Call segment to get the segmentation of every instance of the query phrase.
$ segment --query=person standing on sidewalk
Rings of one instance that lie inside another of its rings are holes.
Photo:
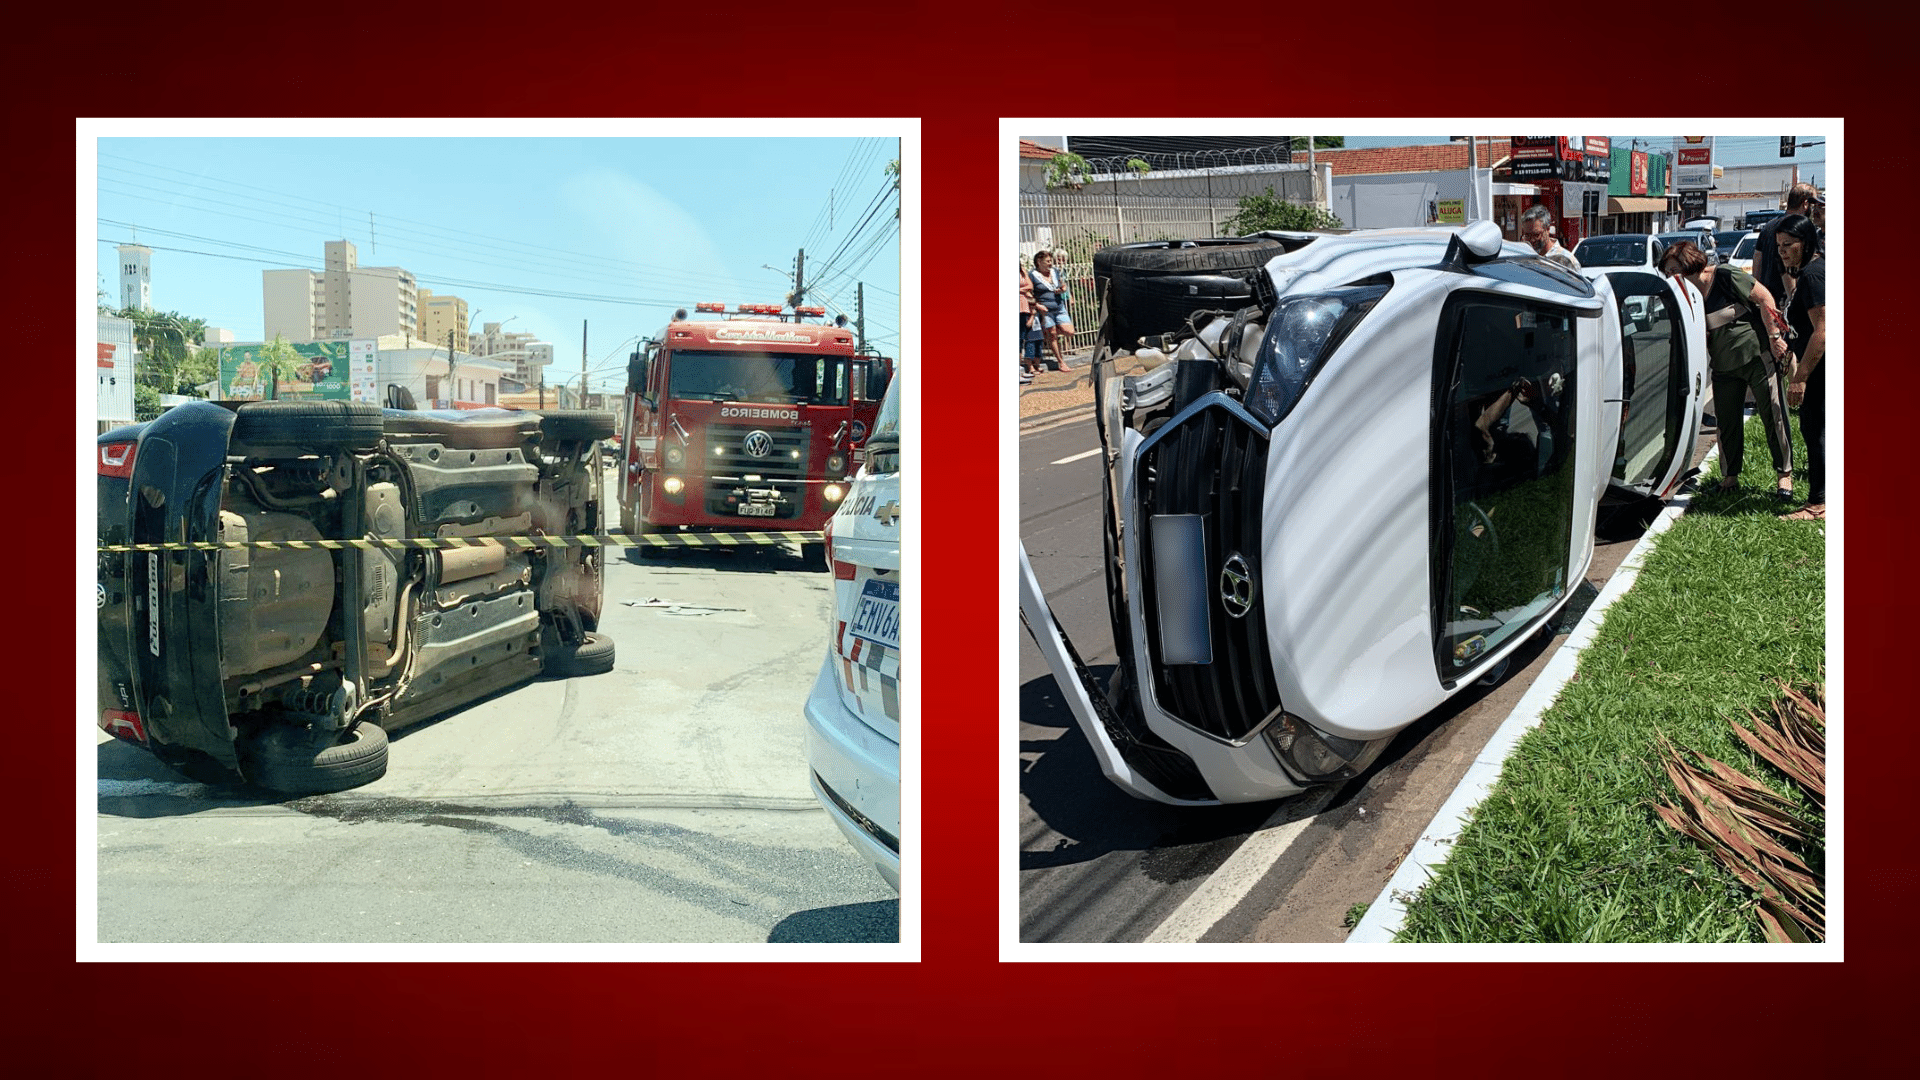
[[[1040,317],[1045,343],[1052,354],[1055,370],[1064,371],[1069,369],[1062,342],[1063,337],[1070,338],[1075,331],[1067,308],[1067,292],[1063,281],[1055,268],[1052,253],[1042,249],[1033,255],[1033,269],[1028,273],[1036,302],[1042,309]]]
[[[1024,268],[1017,261],[1016,270],[1019,283],[1019,296],[1016,341],[1020,359],[1019,378],[1020,383],[1030,383],[1039,369],[1039,355],[1038,348],[1041,336],[1039,321],[1040,308],[1034,299],[1033,283]]]
[[[1788,353],[1772,296],[1748,274],[1732,266],[1717,266],[1698,246],[1687,240],[1670,245],[1661,256],[1660,272],[1692,282],[1704,300],[1713,397],[1721,454],[1721,491],[1736,490],[1743,463],[1744,435],[1743,398],[1751,388],[1757,415],[1761,418],[1777,477],[1776,498],[1784,502],[1792,500],[1792,460],[1787,408],[1777,366]],[[1757,331],[1749,317],[1755,307],[1760,310],[1762,331]]]
[[[1781,219],[1775,234],[1777,256],[1785,284],[1783,311],[1793,332],[1790,341],[1795,360],[1788,378],[1788,403],[1799,406],[1801,431],[1807,448],[1808,497],[1805,506],[1786,516],[1791,520],[1822,520],[1825,510],[1824,408],[1825,404],[1825,264],[1819,232],[1809,216],[1791,215]]]

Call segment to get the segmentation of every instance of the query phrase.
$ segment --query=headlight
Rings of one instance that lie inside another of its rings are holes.
[[[1281,299],[1269,317],[1260,349],[1256,373],[1246,397],[1246,408],[1270,427],[1278,424],[1296,403],[1330,353],[1386,291],[1386,286],[1367,286]]]
[[[826,461],[826,471],[830,474],[839,474],[843,475],[847,464],[847,458],[844,452],[836,452],[829,455]]]
[[[823,495],[826,501],[830,503],[836,503],[840,501],[844,495],[844,490],[839,484],[827,484],[823,490]]]
[[[1323,732],[1295,716],[1283,712],[1264,728],[1263,734],[1286,766],[1300,778],[1310,781],[1345,780],[1357,775],[1374,761],[1391,740],[1390,736],[1366,742],[1357,741]]]
[[[670,446],[665,449],[664,457],[665,463],[670,466],[677,466],[683,463],[685,455],[683,450],[677,446]]]
[[[666,493],[670,495],[676,495],[680,494],[684,486],[683,481],[677,477],[667,477],[663,483],[663,488]]]

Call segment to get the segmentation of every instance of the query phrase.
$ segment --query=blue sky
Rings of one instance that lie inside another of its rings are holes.
[[[262,338],[262,270],[281,268],[320,269],[327,240],[350,239],[363,266],[400,266],[416,274],[420,287],[465,298],[476,329],[486,321],[533,333],[556,346],[550,378],[579,378],[583,319],[587,325],[587,365],[594,390],[620,385],[631,338],[657,331],[676,307],[702,302],[779,302],[787,293],[796,250],[807,248],[808,300],[854,316],[856,280],[866,284],[867,336],[881,352],[899,356],[901,293],[898,200],[882,170],[902,153],[894,137],[628,138],[624,137],[430,138],[399,135],[358,138],[99,138],[95,285],[117,295],[116,244],[136,239],[152,249],[152,304],[232,330],[239,341]],[[380,122],[384,129],[432,128],[443,121]]]

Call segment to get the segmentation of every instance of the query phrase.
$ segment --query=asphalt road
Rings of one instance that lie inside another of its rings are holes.
[[[1516,655],[1508,677],[1494,687],[1471,687],[1408,728],[1368,772],[1345,785],[1270,804],[1184,809],[1135,800],[1105,780],[1031,637],[1020,635],[1020,939],[1024,941],[1343,941],[1347,910],[1375,898],[1418,835],[1644,530],[1658,507],[1642,505],[1604,514],[1587,582],[1558,617],[1553,635],[1539,634]],[[1090,418],[1025,434],[1020,441],[1021,537],[1053,610],[1096,678],[1104,681],[1116,663],[1105,602],[1099,519],[1098,439]]]
[[[617,643],[616,669],[607,675],[529,683],[393,737],[388,774],[371,786],[333,795],[274,802],[248,790],[188,782],[138,749],[98,735],[98,939],[103,942],[693,942],[894,941],[898,935],[898,899],[846,843],[808,789],[802,705],[824,655],[831,577],[802,569],[795,549],[768,551],[682,551],[644,562],[629,552],[609,565],[602,627]],[[681,609],[625,603],[650,598],[680,602]]]

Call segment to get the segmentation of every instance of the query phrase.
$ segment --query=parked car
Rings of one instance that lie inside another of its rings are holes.
[[[902,573],[901,548],[901,376],[896,373],[886,391],[864,450],[866,458],[827,528],[827,554],[833,570],[834,597],[827,653],[804,708],[808,729],[808,755],[813,793],[845,836],[897,892],[900,886],[901,666]]]
[[[1700,432],[1705,397],[1710,391],[1709,363],[1705,345],[1704,306],[1697,290],[1685,280],[1660,274],[1655,268],[1637,267],[1583,267],[1583,272],[1597,283],[1604,281],[1616,303],[1621,327],[1622,400],[1618,446],[1609,480],[1608,500],[1617,502],[1669,496],[1698,471],[1691,467],[1691,450]]]
[[[1741,229],[1719,231],[1714,233],[1715,247],[1718,259],[1721,263],[1726,263],[1732,255],[1740,239],[1746,235],[1747,230]]]
[[[610,418],[586,412],[412,412],[337,401],[218,403],[191,401],[97,438],[99,726],[195,779],[216,783],[238,779],[287,795],[337,791],[371,782],[385,773],[390,733],[540,674],[583,675],[612,669],[614,643],[596,632],[603,592],[597,548],[480,542],[487,537],[567,536],[601,531],[600,477],[594,441],[610,433]],[[112,550],[162,544],[229,544],[221,549]]]
[[[1756,230],[1763,227],[1773,220],[1785,215],[1786,211],[1779,209],[1752,210],[1745,214],[1743,222],[1747,228]]]
[[[1580,241],[1573,251],[1573,256],[1583,268],[1635,266],[1654,268],[1665,245],[1651,234],[1612,234],[1589,237]]]
[[[1755,230],[1744,233],[1734,247],[1728,260],[1728,264],[1751,274],[1759,231]]]
[[[1462,229],[1377,230],[1322,236],[1266,261],[1249,306],[1201,315],[1163,367],[1099,381],[1096,417],[1105,450],[1103,525],[1109,604],[1119,660],[1112,682],[1098,686],[1053,617],[1023,552],[1020,556],[1021,611],[1106,776],[1137,797],[1184,805],[1267,800],[1359,776],[1401,730],[1476,680],[1500,678],[1511,654],[1567,604],[1592,558],[1594,520],[1619,448],[1622,327],[1609,277],[1572,274],[1479,221]]]
[[[1710,260],[1718,262],[1717,246],[1712,232],[1704,230],[1683,230],[1656,235],[1666,247],[1683,240],[1693,242]]]

